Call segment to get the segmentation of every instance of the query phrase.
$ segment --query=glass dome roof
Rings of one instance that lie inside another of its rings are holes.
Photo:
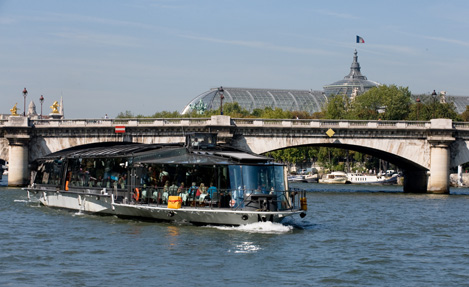
[[[361,94],[372,88],[380,85],[379,83],[372,81],[368,80],[366,76],[362,75],[360,69],[360,65],[358,62],[357,50],[355,50],[352,64],[350,69],[350,73],[342,79],[329,85],[324,86],[324,91],[327,96],[334,95],[345,95],[350,96],[354,95]]]
[[[232,103],[236,102],[243,108],[251,112],[255,109],[264,109],[265,107],[278,108],[291,111],[306,111],[312,113],[320,111],[327,99],[322,91],[304,90],[286,90],[264,89],[242,88],[235,88],[223,87],[223,94],[224,98],[223,103]],[[199,95],[186,106],[181,113],[184,114],[189,113],[194,107],[202,102],[207,110],[220,109],[220,93],[218,88],[212,88],[212,89]]]

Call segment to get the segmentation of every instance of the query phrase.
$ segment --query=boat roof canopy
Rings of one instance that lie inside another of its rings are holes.
[[[65,158],[104,158],[127,157],[132,158],[133,163],[175,164],[221,165],[242,164],[273,164],[271,158],[256,154],[235,149],[231,147],[224,147],[216,146],[209,149],[196,149],[185,147],[181,144],[149,144],[105,142],[107,143],[100,143],[78,146],[52,153],[40,159],[45,160]]]
[[[130,143],[114,142],[106,142],[102,143],[96,143],[84,145],[77,146],[51,153],[41,158],[44,159],[71,158],[97,158],[110,157],[127,156],[131,155],[135,153],[140,153],[148,150],[161,148],[163,145],[149,144]]]

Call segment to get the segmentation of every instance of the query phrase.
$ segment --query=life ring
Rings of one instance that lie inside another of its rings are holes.
[[[134,198],[138,203],[140,196],[140,192],[138,188],[135,188]]]
[[[236,205],[236,201],[233,199],[229,201],[229,205],[230,207],[234,207]]]

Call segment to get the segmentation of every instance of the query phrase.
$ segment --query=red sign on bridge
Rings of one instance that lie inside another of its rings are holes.
[[[115,126],[115,133],[125,133],[125,126]]]

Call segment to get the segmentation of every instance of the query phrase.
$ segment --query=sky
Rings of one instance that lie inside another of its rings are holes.
[[[9,110],[18,102],[19,114],[23,111],[23,88],[28,88],[27,107],[32,100],[40,113],[40,95],[44,97],[43,114],[51,113],[50,105],[62,97],[65,117],[70,119],[114,117],[121,112],[129,111],[136,115],[150,115],[162,111],[180,111],[193,99],[208,90],[218,86],[279,89],[322,90],[323,86],[341,79],[349,73],[354,51],[357,48],[362,74],[379,83],[407,87],[414,94],[430,93],[434,90],[446,91],[448,95],[469,96],[469,1],[427,1],[397,0],[393,1],[225,0],[17,0],[0,0],[0,114],[9,114]],[[357,34],[366,41],[361,44],[356,43]]]

